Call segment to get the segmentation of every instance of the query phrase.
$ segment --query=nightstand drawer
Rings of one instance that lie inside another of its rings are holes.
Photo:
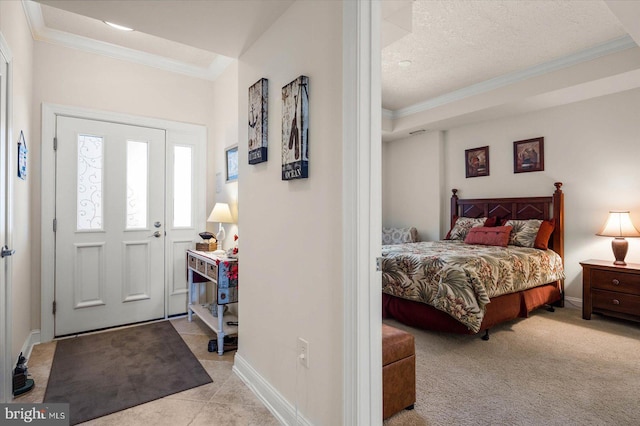
[[[640,295],[640,276],[636,274],[613,271],[609,271],[594,269],[591,272],[591,287],[595,289],[609,290],[612,291]]]
[[[594,310],[605,310],[635,315],[640,314],[640,296],[631,295],[627,294],[601,290],[592,290],[592,302]]]

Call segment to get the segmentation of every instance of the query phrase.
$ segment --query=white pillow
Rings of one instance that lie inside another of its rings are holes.
[[[382,232],[382,245],[396,244],[417,242],[418,240],[417,230],[415,227],[405,228],[387,228],[383,227]]]

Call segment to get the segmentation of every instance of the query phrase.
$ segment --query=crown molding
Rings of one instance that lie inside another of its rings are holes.
[[[393,119],[396,117],[395,112],[395,111],[383,108],[382,109],[382,118]]]
[[[159,69],[192,77],[214,81],[235,59],[218,54],[208,67],[200,67],[184,62],[136,50],[65,32],[49,28],[45,25],[40,4],[32,1],[21,0],[32,35],[34,40],[46,42],[127,61]]]
[[[383,109],[382,116],[393,120],[429,110],[447,104],[513,84],[521,81],[539,76],[601,57],[638,46],[630,36],[624,36],[576,53],[525,69],[503,75],[438,96],[417,104],[396,110]]]
[[[12,61],[13,57],[11,50],[5,38],[2,33],[1,31],[0,34],[0,53],[2,53],[7,61],[10,62]]]

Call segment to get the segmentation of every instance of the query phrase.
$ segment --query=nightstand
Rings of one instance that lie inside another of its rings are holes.
[[[580,262],[583,268],[583,319],[590,320],[592,312],[615,317],[640,322],[640,264],[629,263],[625,266],[614,265],[613,261],[591,260]]]

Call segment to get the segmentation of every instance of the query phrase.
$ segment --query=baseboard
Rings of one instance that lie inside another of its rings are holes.
[[[298,412],[296,417],[296,408],[288,401],[266,380],[247,362],[244,360],[240,354],[236,353],[234,361],[233,371],[254,393],[276,418],[282,425],[295,425],[312,426],[312,424]]]
[[[23,355],[27,360],[29,359],[34,345],[41,343],[41,334],[39,329],[36,330],[32,330],[25,341],[22,346],[21,351]],[[18,362],[17,355],[15,360],[14,365]],[[28,360],[27,363],[28,365]]]
[[[564,301],[565,299],[565,307],[577,309],[582,309],[582,306],[583,302],[581,298],[571,297],[565,296]]]

